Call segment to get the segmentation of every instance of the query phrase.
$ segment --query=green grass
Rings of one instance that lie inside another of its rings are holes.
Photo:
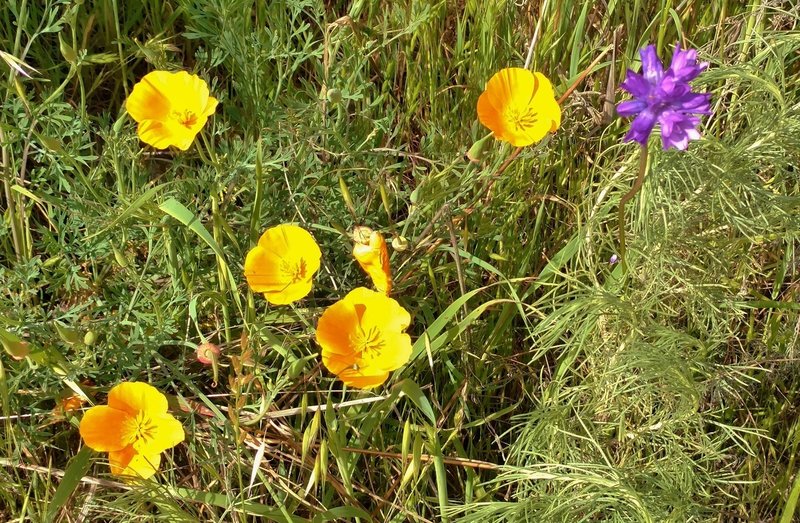
[[[28,341],[33,354],[22,362],[0,355],[0,516],[10,521],[328,521],[791,521],[800,491],[798,388],[800,233],[800,14],[791,2],[577,2],[314,0],[38,1],[10,0],[0,12],[0,49],[37,69],[26,79],[1,63],[0,134],[3,220],[0,224],[0,333],[9,351]],[[414,359],[375,392],[346,391],[320,364],[312,328],[324,308],[367,280],[350,256],[349,230],[363,224],[409,240],[409,249],[392,252],[397,298],[413,315]],[[704,120],[703,139],[681,154],[651,142],[651,168],[642,190],[626,207],[628,272],[608,261],[617,248],[617,206],[637,175],[638,149],[621,141],[628,123],[604,117],[606,96],[638,60],[637,49],[652,41],[666,58],[678,38],[697,48],[712,65],[695,84],[713,93],[714,115]],[[57,401],[77,388],[101,404],[109,387],[123,380],[148,381],[166,393],[187,432],[187,441],[164,455],[160,474],[137,488],[115,482],[102,455],[81,450],[77,415],[53,415]],[[483,164],[468,164],[462,156],[487,131],[476,122],[475,103],[487,79],[501,67],[523,65],[536,24],[540,27],[531,62],[562,94],[599,55],[607,53],[563,105],[564,123],[554,136],[528,149],[495,176],[513,149],[493,142]],[[141,145],[123,104],[135,81],[154,68],[186,69],[205,77],[221,106],[191,150],[159,152]],[[272,307],[248,290],[242,274],[244,256],[265,228],[283,222],[298,222],[313,232],[324,254],[312,294],[294,307]],[[222,347],[219,383],[193,356],[204,337]],[[330,88],[342,92],[341,103],[327,101]]]

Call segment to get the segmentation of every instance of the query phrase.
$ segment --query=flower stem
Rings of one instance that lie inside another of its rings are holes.
[[[209,140],[204,131],[201,130],[200,135],[201,140],[204,145],[210,161],[209,163],[219,170],[219,166],[220,167],[218,159],[214,150]],[[198,144],[198,151],[200,148]]]
[[[641,189],[647,169],[648,157],[648,152],[647,145],[642,145],[640,150],[639,167],[637,177],[632,188],[621,198],[618,211],[619,256],[623,267],[623,271],[627,270],[626,261],[625,222],[625,206]]]

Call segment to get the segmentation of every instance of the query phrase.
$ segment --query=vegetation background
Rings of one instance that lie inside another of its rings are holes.
[[[12,521],[679,521],[793,521],[800,489],[798,386],[800,231],[800,11],[793,0],[702,1],[310,0],[77,0],[6,0],[0,12],[1,92],[2,218],[0,225],[0,318],[8,351],[17,335],[33,350],[26,360],[0,357],[0,518]],[[414,358],[384,386],[372,392],[347,391],[320,366],[313,324],[325,307],[367,280],[350,256],[349,230],[363,224],[407,240],[408,248],[392,252],[396,297],[413,315]],[[667,61],[677,40],[696,48],[711,65],[695,84],[713,93],[714,115],[704,120],[703,139],[683,151],[663,152],[653,139],[650,172],[640,195],[627,206],[628,272],[609,262],[617,243],[616,207],[636,176],[638,149],[621,141],[628,124],[612,117],[626,67],[638,68],[638,49],[652,42]],[[119,380],[148,381],[169,395],[188,439],[165,456],[160,473],[141,488],[115,482],[101,456],[82,449],[77,427],[81,412],[60,413],[56,406],[78,386],[97,402]],[[476,122],[475,103],[487,79],[501,67],[522,65],[538,28],[531,65],[551,78],[559,96],[586,70],[589,74],[563,104],[564,124],[549,140],[524,151],[497,176],[512,149],[495,142],[481,165],[464,161],[464,152],[487,131]],[[184,153],[143,148],[122,105],[136,80],[154,68],[187,69],[204,77],[222,104],[194,148]],[[305,225],[320,242],[325,258],[313,294],[297,307],[271,307],[248,290],[241,272],[245,254],[265,227],[288,221]],[[195,346],[206,338],[223,348],[218,380],[194,359]],[[14,72],[12,55],[35,69],[28,78]]]

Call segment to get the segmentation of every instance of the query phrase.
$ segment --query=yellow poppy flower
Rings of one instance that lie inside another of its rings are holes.
[[[480,95],[477,106],[477,113],[480,122],[492,131],[496,139],[508,142],[517,147],[530,145],[543,139],[548,132],[555,132],[561,124],[561,109],[555,98],[551,83],[544,75],[520,68],[506,68],[495,74],[489,81],[484,92]]]
[[[357,227],[354,232],[355,245],[353,249],[353,255],[363,269],[370,277],[376,289],[381,292],[388,295],[391,291],[392,281],[388,250],[385,240],[380,232],[374,231],[367,227]]]
[[[316,331],[316,339],[321,348],[322,361],[326,368],[349,386],[365,389],[376,387],[386,381],[391,371],[399,368],[407,362],[412,352],[411,338],[404,332],[410,323],[410,315],[398,302],[382,293],[359,287],[350,292],[346,297],[327,308],[319,319]]]
[[[244,266],[244,273],[249,285],[253,291],[263,293],[269,302],[276,305],[288,304],[301,299],[311,291],[313,277],[320,267],[321,252],[312,235],[304,229],[295,225],[283,224],[266,230],[259,240],[258,245],[248,252]]]
[[[158,149],[165,149],[172,145],[182,150],[187,150],[210,116],[215,112],[218,102],[216,98],[211,97],[206,82],[196,75],[191,75],[184,71],[177,72],[153,71],[144,76],[134,87],[126,102],[126,110],[133,119],[139,123],[138,136],[144,142]]]
[[[80,424],[80,433],[86,445],[97,451],[109,452],[109,459],[113,474],[138,475],[146,479],[154,474],[160,462],[160,453],[183,441],[185,434],[180,422],[167,412],[168,406],[166,397],[151,385],[137,382],[126,382],[113,387],[109,392],[107,405],[93,407],[86,412]]]

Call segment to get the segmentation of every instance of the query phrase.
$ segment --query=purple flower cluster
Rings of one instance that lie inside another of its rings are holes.
[[[689,140],[699,139],[700,135],[696,128],[700,122],[700,118],[694,115],[710,114],[710,93],[693,93],[689,82],[708,66],[707,62],[697,63],[697,51],[693,49],[682,51],[679,43],[675,49],[670,66],[665,71],[653,45],[649,45],[641,50],[642,66],[642,74],[628,70],[625,81],[620,84],[621,88],[633,95],[632,99],[618,104],[617,112],[620,116],[627,117],[637,115],[624,141],[635,141],[645,146],[655,125],[660,124],[663,148],[668,150],[671,146],[682,151],[687,148]]]

